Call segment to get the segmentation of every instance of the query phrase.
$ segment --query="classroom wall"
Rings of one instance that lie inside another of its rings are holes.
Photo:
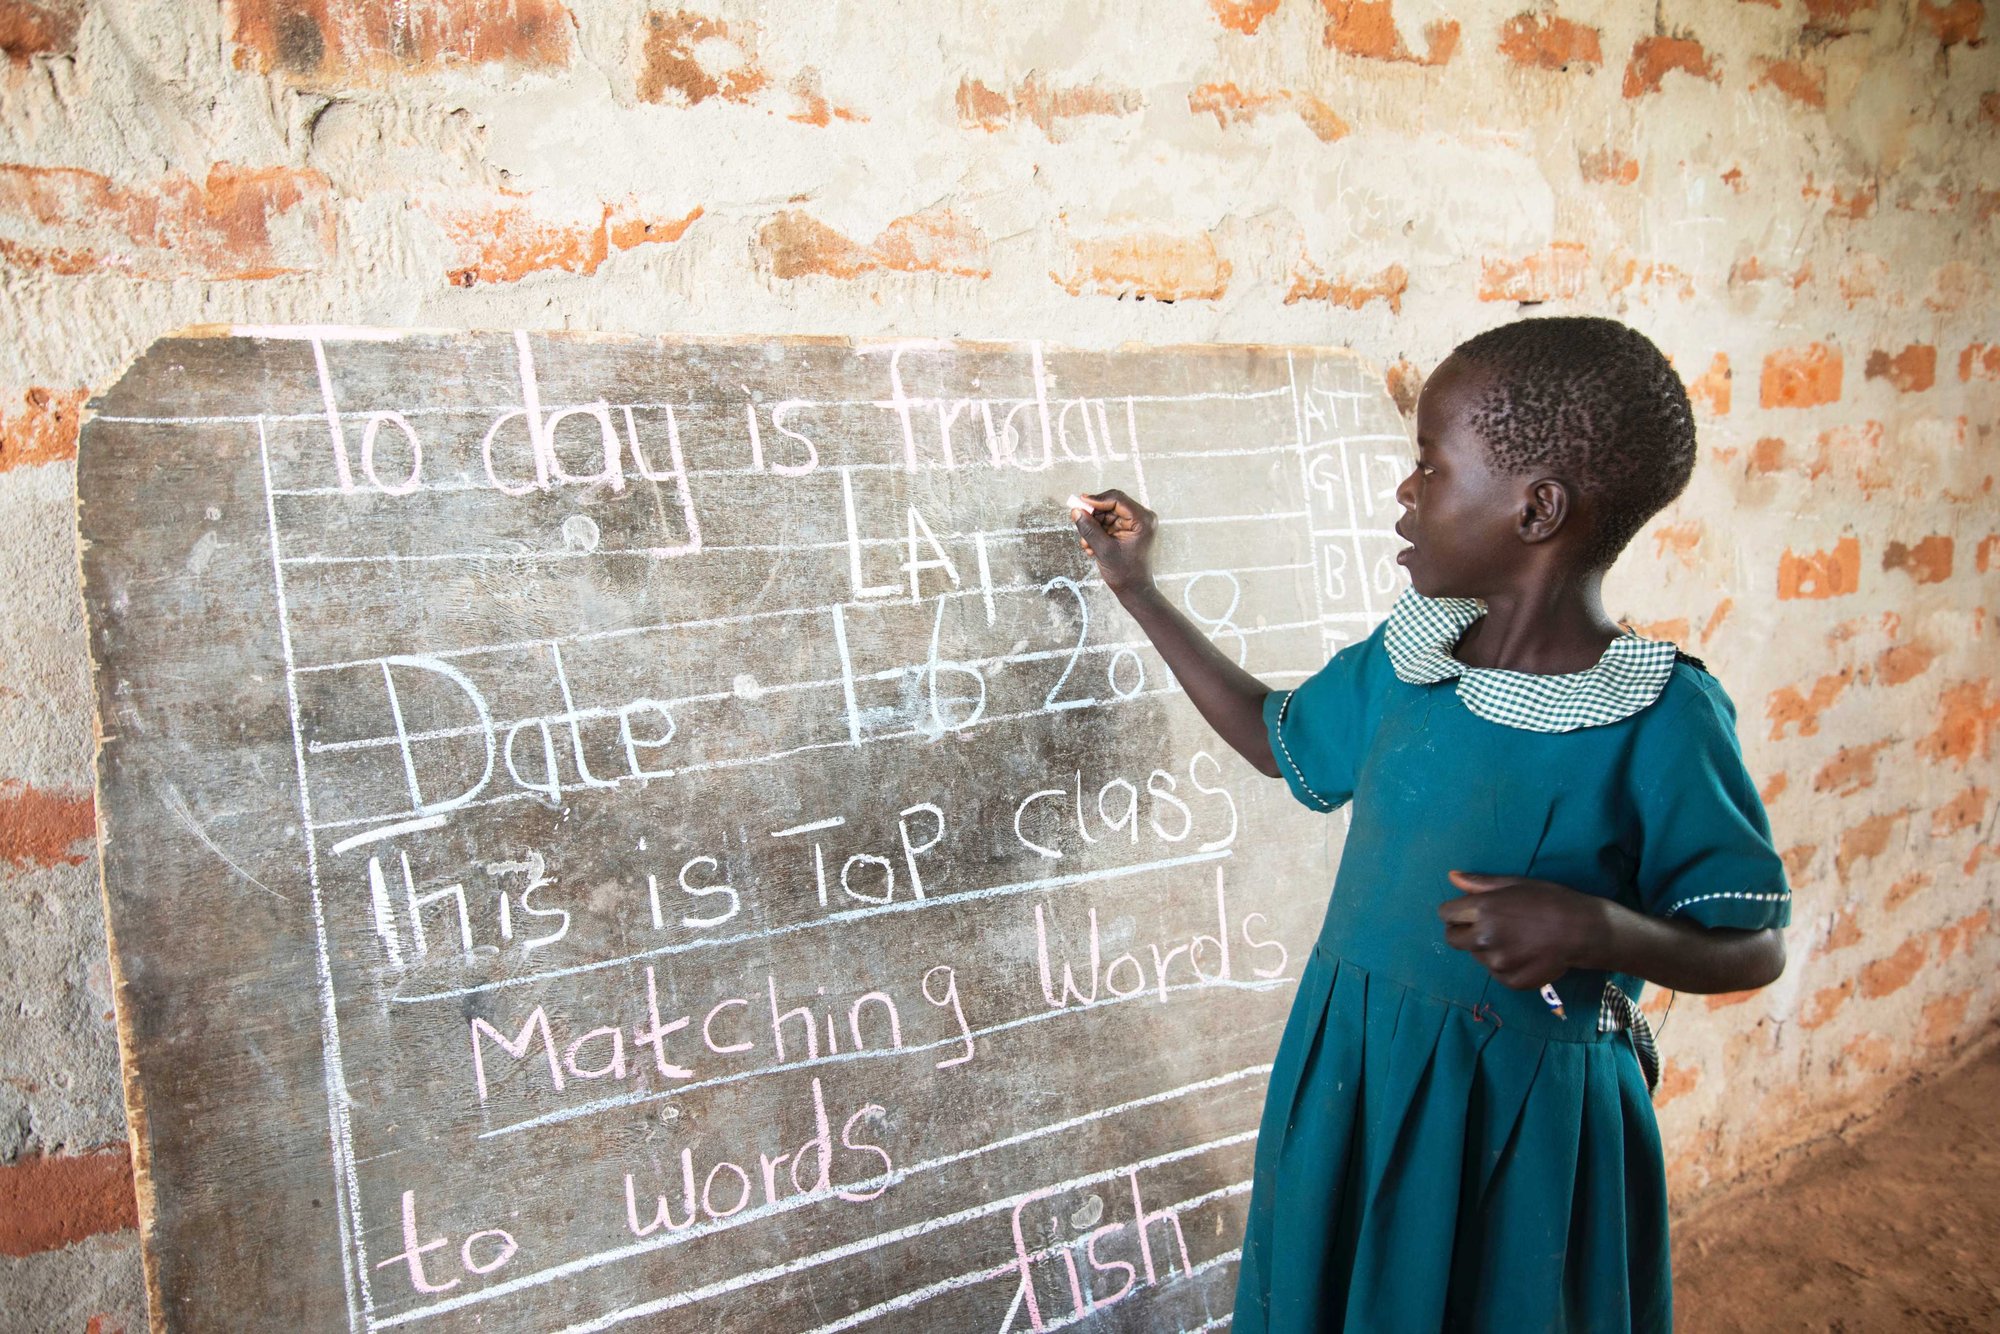
[[[1637,540],[1608,586],[1612,611],[1706,659],[1739,705],[1741,737],[1798,890],[1789,971],[1762,993],[1678,1000],[1665,1027],[1660,1113],[1681,1204],[1874,1105],[1891,1086],[1991,1033],[1999,1006],[1996,589],[2000,589],[2000,331],[1992,315],[2000,189],[2000,62],[1981,0],[1556,0],[1131,0],[1127,3],[615,3],[352,0],[0,0],[0,548],[0,1311],[0,1326],[109,1332],[145,1321],[93,835],[91,701],[73,543],[74,455],[82,406],[154,338],[188,324],[285,322],[1048,339],[1067,343],[1292,342],[1354,346],[1381,360],[1401,398],[1459,339],[1529,311],[1616,314],[1653,335],[1682,368],[1700,413],[1701,463],[1691,491]]]

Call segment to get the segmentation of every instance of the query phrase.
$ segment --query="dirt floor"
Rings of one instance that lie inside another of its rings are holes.
[[[2000,1047],[1989,1047],[1982,1056],[1946,1075],[1915,1081],[1898,1091],[1881,1115],[1808,1149],[1767,1179],[1736,1189],[1676,1228],[1675,1301],[1678,1334],[1764,1334],[1771,1331],[2000,1331]]]

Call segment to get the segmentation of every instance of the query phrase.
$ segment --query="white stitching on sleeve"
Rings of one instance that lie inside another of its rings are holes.
[[[1286,691],[1280,705],[1275,725],[1272,730],[1277,739],[1281,756],[1296,780],[1298,787],[1325,811],[1336,810],[1336,805],[1319,795],[1308,782],[1290,752],[1284,737],[1284,721],[1295,691]]]
[[[1691,897],[1669,907],[1663,916],[1671,917],[1682,909],[1701,902],[1719,899],[1730,899],[1766,902],[1775,902],[1789,899],[1789,892],[1766,893],[1762,892],[1720,891]]]

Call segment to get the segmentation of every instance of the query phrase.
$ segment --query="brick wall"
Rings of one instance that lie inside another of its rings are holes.
[[[1654,335],[1684,371],[1701,417],[1702,463],[1692,490],[1639,539],[1609,586],[1614,611],[1708,659],[1740,706],[1742,735],[1799,891],[1790,971],[1765,992],[1675,1002],[1660,1101],[1674,1183],[1682,1201],[1869,1107],[1907,1073],[1941,1064],[1995,1025],[1999,863],[1995,591],[2000,588],[2000,330],[1992,319],[2000,190],[2000,59],[1981,0],[1554,0],[1136,0],[1032,5],[715,3],[689,10],[614,3],[345,0],[0,0],[0,364],[0,1311],[0,1325],[109,1334],[145,1319],[93,846],[90,702],[73,551],[73,460],[81,406],[153,338],[188,323],[312,322],[1044,338],[1065,342],[1292,341],[1353,345],[1381,358],[1403,398],[1457,340],[1526,309],[1618,314]]]

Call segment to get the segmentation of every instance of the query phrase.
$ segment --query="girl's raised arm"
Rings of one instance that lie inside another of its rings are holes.
[[[1072,512],[1080,541],[1096,562],[1104,582],[1147,635],[1202,716],[1227,743],[1267,777],[1280,776],[1262,714],[1269,688],[1226,656],[1188,621],[1157,588],[1148,563],[1149,550],[1158,527],[1158,515],[1116,489],[1077,497],[1090,507]]]

